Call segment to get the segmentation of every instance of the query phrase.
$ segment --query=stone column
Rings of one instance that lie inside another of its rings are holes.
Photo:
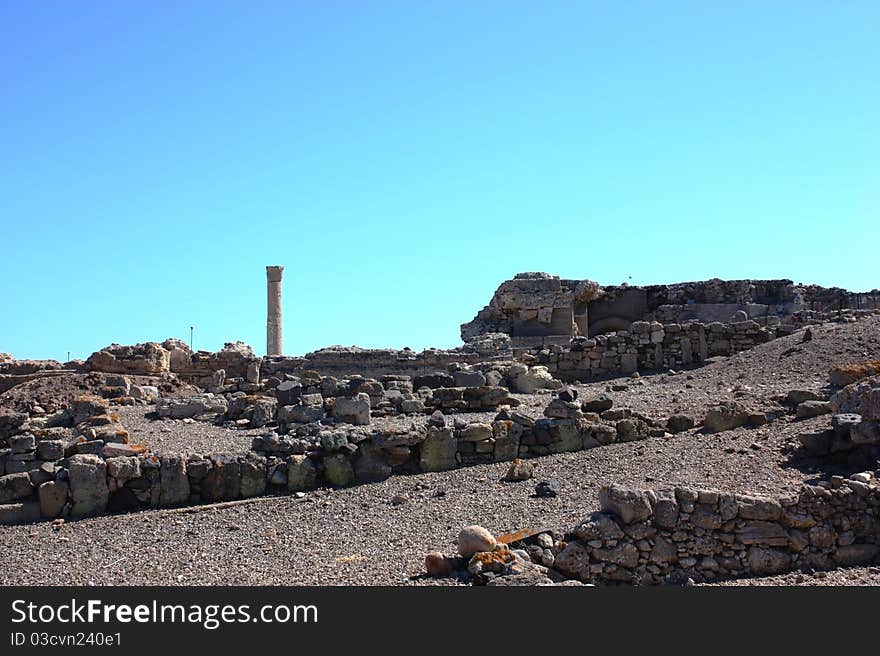
[[[266,266],[267,282],[267,355],[282,355],[282,307],[281,303],[282,291],[281,283],[284,267],[280,266]]]

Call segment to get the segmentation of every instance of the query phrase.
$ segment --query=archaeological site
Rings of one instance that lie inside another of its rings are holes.
[[[644,286],[609,286],[542,273],[521,273],[501,283],[483,308],[461,326],[461,345],[453,349],[402,350],[331,346],[299,356],[282,336],[283,266],[267,266],[266,356],[237,340],[216,352],[193,350],[181,339],[102,347],[83,361],[22,360],[0,353],[0,559],[7,584],[140,585],[486,585],[490,586],[825,585],[880,584],[880,291],[858,293],[783,280],[718,280]]]

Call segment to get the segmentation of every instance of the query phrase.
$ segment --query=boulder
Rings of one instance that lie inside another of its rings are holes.
[[[651,517],[652,509],[646,493],[612,484],[601,488],[599,494],[599,502],[602,510],[614,514],[627,524],[637,521],[644,521]]]
[[[37,457],[42,460],[48,461],[52,461],[60,459],[64,456],[64,442],[61,440],[42,440],[37,445]]]
[[[833,386],[843,387],[847,386],[864,378],[880,374],[880,360],[875,361],[867,361],[859,363],[833,366],[829,372],[829,378]]]
[[[357,425],[368,425],[370,422],[370,396],[362,392],[352,397],[336,397],[332,411],[333,416],[338,420]]]
[[[786,396],[785,400],[785,404],[794,407],[805,401],[809,401],[822,400],[822,396],[817,392],[810,390],[790,390]]]
[[[757,546],[753,546],[748,549],[747,560],[748,566],[751,573],[757,575],[767,575],[780,573],[788,570],[791,565],[791,557],[784,551],[776,549]]]
[[[358,448],[358,456],[354,465],[356,480],[360,483],[365,483],[381,481],[387,479],[392,473],[393,469],[384,456],[382,450],[372,445],[365,443]]]
[[[534,394],[540,389],[557,389],[562,386],[562,382],[553,378],[546,366],[533,366],[511,378],[511,385],[512,391],[524,394]]]
[[[847,386],[831,398],[831,405],[834,413],[851,413],[860,414],[865,421],[875,421],[880,420],[880,375],[862,379]]]
[[[808,400],[798,404],[796,408],[796,417],[801,419],[814,417],[829,413],[831,412],[831,406],[829,402],[816,400]]]
[[[281,381],[275,388],[275,392],[279,407],[298,404],[302,395],[302,385],[300,381]]]
[[[454,436],[451,428],[441,428],[433,425],[428,428],[426,439],[420,444],[419,459],[420,469],[425,472],[450,470],[458,466],[457,455],[457,441]]]
[[[574,419],[582,417],[583,415],[579,404],[571,401],[566,401],[558,398],[552,400],[545,409],[543,414],[548,418],[569,419]]]
[[[487,383],[486,377],[481,371],[455,371],[453,374],[453,387],[478,387],[485,386]]]
[[[4,524],[8,525],[15,524],[24,524],[36,522],[40,520],[40,506],[38,502],[32,501],[27,501],[23,502],[0,505],[0,525]]]
[[[156,386],[140,385],[132,385],[130,389],[130,394],[133,399],[149,403],[154,403],[159,397],[159,391]]]
[[[119,486],[130,480],[141,477],[140,458],[133,457],[116,457],[108,458],[105,460],[108,470],[108,475],[116,480]]]
[[[564,549],[560,553],[556,555],[553,568],[568,577],[575,578],[582,581],[587,581],[591,580],[592,576],[590,569],[591,562],[589,549],[585,545],[578,541],[574,540],[568,542]]]
[[[33,488],[28,473],[22,472],[9,474],[5,476],[0,476],[0,503],[7,503],[30,497],[33,491]]]
[[[691,429],[695,426],[695,422],[690,416],[680,414],[670,416],[667,420],[666,425],[667,431],[673,434],[684,432]]]
[[[850,413],[846,413],[842,414],[835,414],[832,418],[832,428],[836,434],[842,437],[846,437],[850,436],[852,430],[857,424],[861,423],[862,419],[861,415]]]
[[[355,483],[356,478],[353,466],[349,458],[342,454],[338,454],[329,456],[324,459],[324,478],[331,486],[342,487],[349,486]]]
[[[558,398],[564,401],[569,402],[573,402],[577,400],[578,394],[577,390],[567,385],[563,385],[559,390],[557,394]]]
[[[249,498],[259,496],[265,493],[267,482],[267,463],[266,458],[250,451],[241,461],[241,498]]]
[[[19,434],[21,435],[10,436],[7,441],[12,453],[17,454],[28,453],[36,449],[36,443],[34,435],[29,433]]]
[[[427,387],[433,389],[447,387],[455,387],[455,381],[453,376],[447,373],[440,372],[430,374],[417,376],[413,377],[413,389],[416,390],[423,387]]]
[[[47,481],[38,487],[38,493],[40,513],[43,518],[54,518],[59,517],[62,513],[68,497],[69,486],[66,480]]]
[[[851,427],[851,440],[853,445],[871,445],[880,444],[880,421],[862,421]]]
[[[831,449],[832,441],[834,437],[834,430],[828,430],[805,432],[798,435],[798,440],[806,451],[813,455],[819,456],[828,454]]]
[[[107,484],[107,466],[105,461],[96,455],[87,454],[71,456],[68,467],[70,490],[73,502],[71,514],[76,517],[99,514],[106,510],[109,497],[109,490]]]
[[[710,433],[726,431],[746,425],[749,419],[750,413],[743,405],[735,401],[724,401],[709,409],[703,424],[706,431]]]
[[[471,423],[458,431],[458,439],[468,442],[477,442],[486,440],[493,437],[493,430],[492,425],[485,423]]]
[[[594,512],[586,519],[581,522],[573,531],[576,537],[586,542],[594,540],[618,540],[625,536],[624,532],[612,516],[601,512]]]
[[[241,490],[241,468],[238,459],[234,456],[223,454],[216,454],[211,457],[211,466],[201,484],[201,495],[204,501],[212,501],[233,500],[239,498]]]
[[[600,413],[611,409],[613,405],[613,400],[605,394],[601,394],[593,398],[582,402],[582,408],[584,412],[591,412]]]
[[[260,381],[260,361],[253,361],[248,364],[246,371],[245,378],[247,383],[254,384],[258,384]]]
[[[186,469],[186,457],[177,455],[170,455],[161,457],[160,472],[160,492],[159,505],[164,506],[174,506],[188,502],[190,495],[190,486]]]
[[[283,426],[293,423],[311,423],[321,421],[325,416],[323,406],[295,405],[289,406],[283,406],[278,409],[277,418],[278,423]]]
[[[287,487],[290,492],[307,491],[317,488],[317,471],[311,459],[305,455],[291,455],[287,461],[288,465],[287,472]]]

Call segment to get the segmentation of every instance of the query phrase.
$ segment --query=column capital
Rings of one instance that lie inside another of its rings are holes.
[[[266,270],[267,280],[270,282],[281,282],[284,269],[284,266],[266,266]]]

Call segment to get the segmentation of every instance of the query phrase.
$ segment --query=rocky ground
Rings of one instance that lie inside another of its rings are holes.
[[[245,453],[250,450],[253,437],[267,432],[267,428],[253,429],[241,428],[229,428],[209,423],[190,420],[166,419],[155,419],[154,406],[130,406],[114,407],[113,411],[119,413],[121,423],[129,430],[131,442],[148,445],[151,451],[158,454],[207,454],[223,452],[234,453]]]
[[[830,571],[820,571],[811,573],[791,572],[783,575],[763,577],[737,579],[717,583],[711,585],[728,586],[880,586],[880,567],[874,566],[867,567],[854,567],[842,568]]]
[[[451,554],[460,527],[479,523],[497,534],[523,528],[568,529],[597,507],[598,487],[611,481],[628,486],[662,488],[680,484],[748,493],[777,493],[823,474],[791,456],[798,433],[827,427],[828,416],[797,421],[789,414],[764,427],[706,435],[697,431],[535,459],[536,480],[504,484],[505,462],[445,472],[393,477],[383,482],[339,490],[319,490],[305,495],[264,498],[212,507],[143,512],[70,521],[57,528],[48,523],[0,528],[0,564],[7,584],[122,584],[263,585],[332,584],[350,585],[455,584],[454,580],[425,579],[424,554],[434,549]],[[791,389],[821,389],[827,382],[827,370],[833,364],[880,357],[880,316],[853,324],[813,327],[813,340],[802,344],[800,333],[684,373],[644,375],[577,386],[585,399],[614,385],[627,387],[610,393],[617,407],[628,407],[656,419],[680,412],[700,419],[710,403],[736,397],[763,407]],[[265,430],[230,430],[203,424],[150,420],[143,406],[122,408],[122,421],[135,439],[163,452],[204,452],[248,449],[252,436]],[[797,573],[729,583],[749,585],[827,585],[880,584],[880,568],[867,566],[815,575]],[[561,492],[557,498],[534,497],[534,482],[554,478]],[[539,417],[549,395],[523,396],[520,410]],[[492,414],[472,414],[469,420],[491,418]],[[379,421],[413,421],[399,418]]]
[[[46,413],[50,414],[65,407],[69,407],[76,396],[84,394],[100,394],[101,386],[105,384],[101,374],[68,373],[55,376],[49,376],[17,385],[0,395],[0,411],[16,411],[40,414],[34,410],[37,406]],[[167,374],[162,376],[127,376],[133,384],[158,386],[164,395],[185,395],[197,393],[196,388],[180,382],[176,376]]]

